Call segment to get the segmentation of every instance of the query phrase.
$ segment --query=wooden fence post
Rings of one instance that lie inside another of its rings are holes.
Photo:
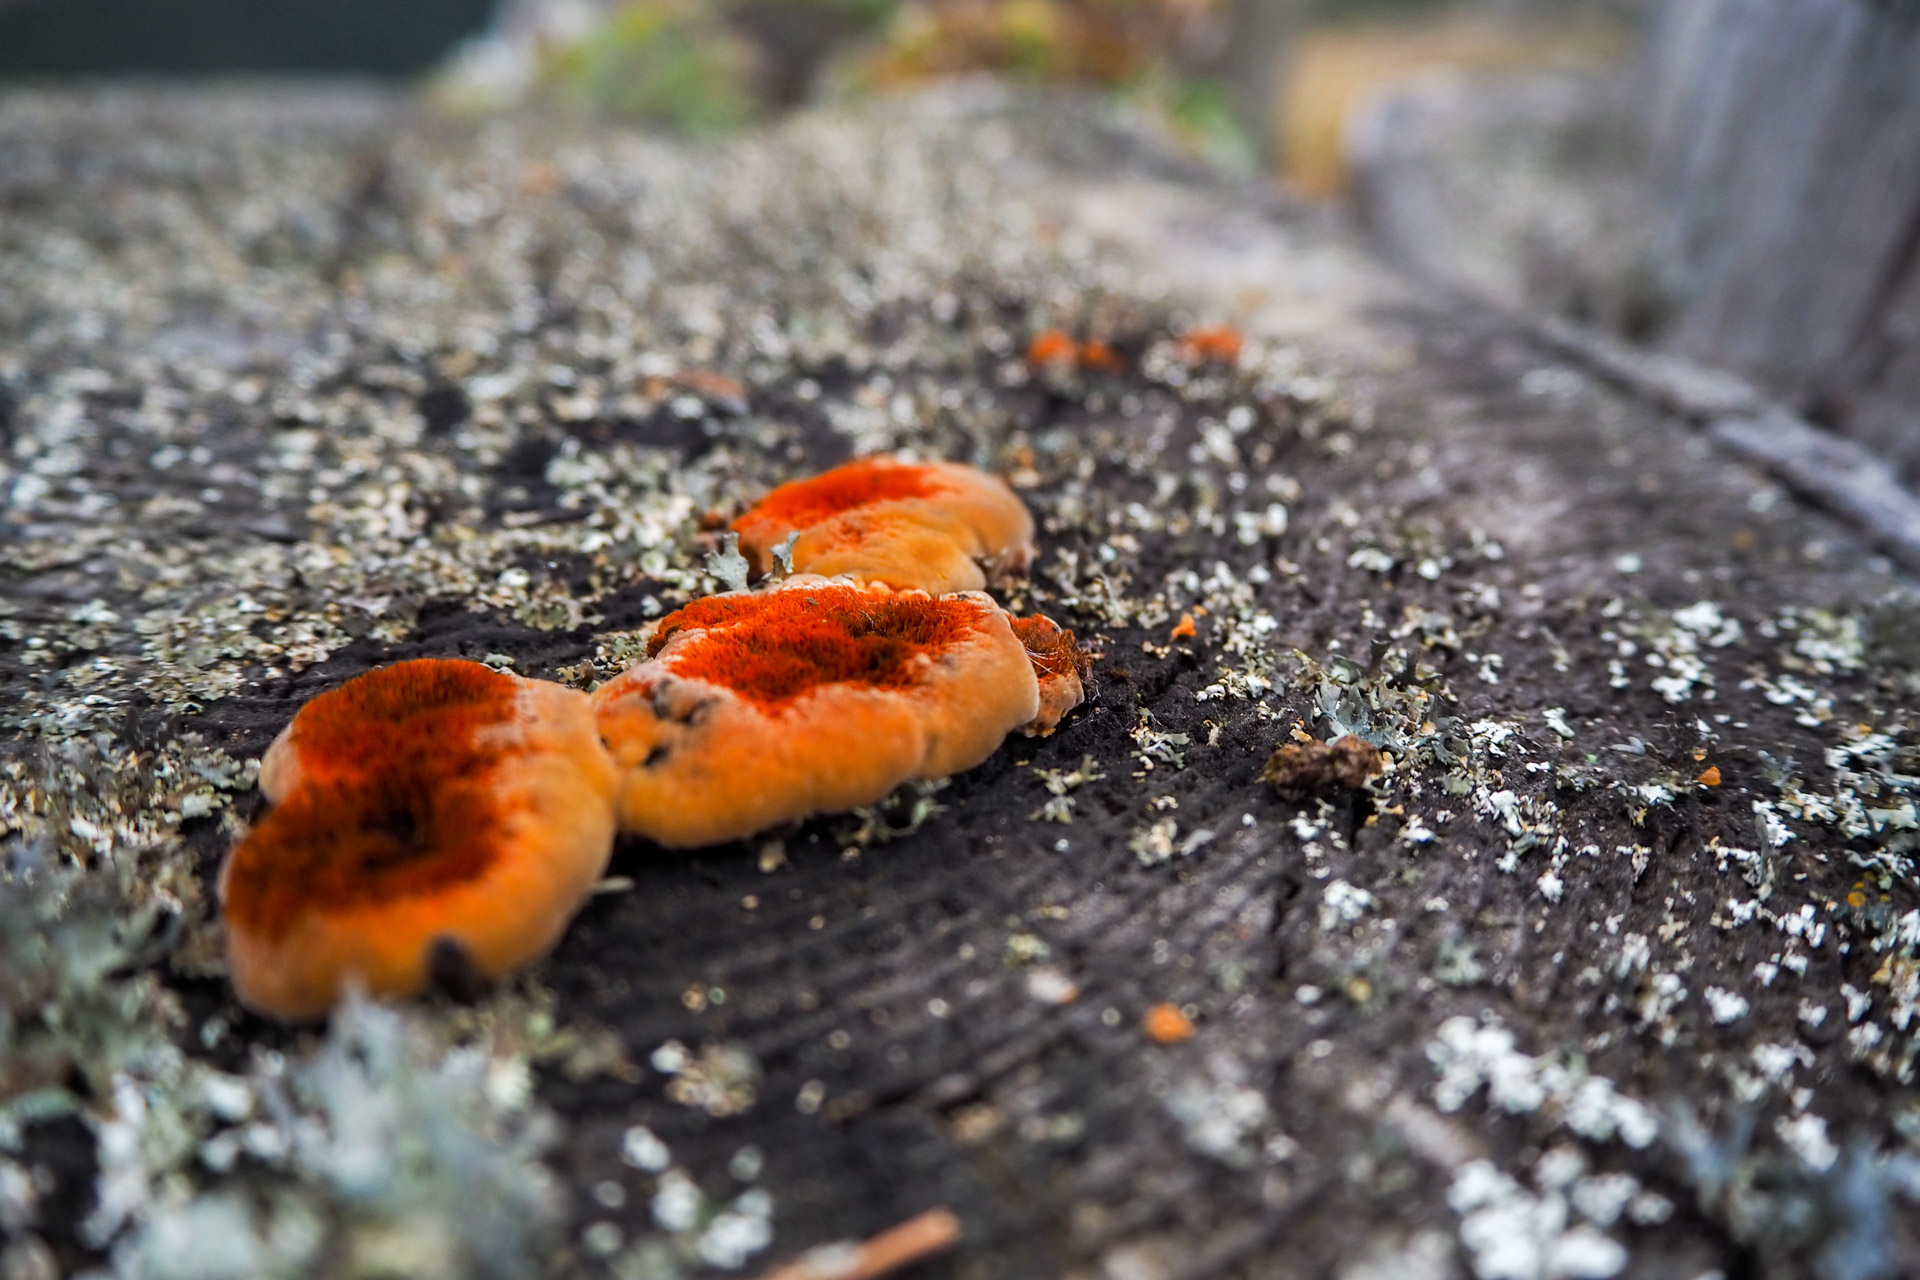
[[[1878,452],[1910,477],[1920,476],[1920,6],[1909,0],[1665,0],[1651,38],[1653,172],[1663,217],[1662,244],[1679,290],[1679,306],[1666,343],[1683,354],[1733,367]]]

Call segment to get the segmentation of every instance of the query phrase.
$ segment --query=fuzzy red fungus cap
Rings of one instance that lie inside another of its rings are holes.
[[[1033,667],[1004,614],[988,597],[974,593],[939,596],[799,578],[771,591],[710,596],[662,619],[649,644],[650,659],[606,684],[593,696],[601,730],[621,771],[617,813],[622,829],[673,847],[690,847],[740,838],[785,822],[874,803],[907,779],[935,779],[979,764],[1013,730],[1033,720],[1040,703]]]
[[[614,771],[585,693],[462,660],[408,661],[368,673],[307,703],[269,749],[262,768],[262,789],[275,804],[228,856],[220,881],[231,980],[243,1005],[284,1020],[320,1017],[356,982],[376,996],[407,996],[426,988],[435,949],[457,948],[481,978],[499,977],[549,950],[604,869],[612,847]]]
[[[1073,630],[1060,627],[1041,614],[1028,617],[1010,619],[1011,628],[1026,649],[1037,680],[1039,695],[1039,709],[1036,716],[1023,730],[1029,736],[1049,736],[1064,716],[1082,703],[1085,697],[1085,679],[1091,669],[1092,659],[1078,644]]]
[[[838,576],[938,594],[979,589],[987,584],[988,571],[1023,571],[1032,555],[1034,524],[1023,503],[1004,482],[974,468],[949,462],[913,463],[876,455],[778,488],[733,523],[742,550],[759,574],[771,569],[775,550],[792,537],[791,564],[793,572]]]

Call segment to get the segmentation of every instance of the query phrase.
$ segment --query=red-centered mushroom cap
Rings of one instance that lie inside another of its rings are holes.
[[[1060,627],[1042,614],[1011,619],[1011,627],[1026,649],[1037,680],[1039,695],[1039,709],[1036,716],[1023,730],[1029,736],[1049,736],[1064,716],[1082,703],[1085,697],[1084,679],[1091,669],[1092,659],[1078,644],[1073,630]]]
[[[848,576],[901,589],[921,589],[935,594],[978,589],[986,584],[988,571],[1023,571],[1031,556],[1035,526],[1023,503],[1003,481],[971,467],[948,462],[911,463],[877,455],[778,488],[732,524],[743,551],[760,574],[771,568],[774,550],[792,536],[791,567],[795,572]]]
[[[593,695],[601,731],[622,771],[617,810],[622,829],[679,848],[740,838],[787,821],[873,804],[908,779],[932,779],[970,768],[991,754],[1008,732],[1033,720],[1040,702],[1032,667],[1003,610],[977,593],[940,596],[820,581],[791,580],[775,591],[710,596],[662,619],[649,645],[650,660],[628,670]]]
[[[269,746],[262,759],[259,782],[265,797],[277,804],[304,782],[359,778],[386,770],[390,757],[435,749],[445,741],[466,741],[483,727],[497,724],[510,715],[514,697],[524,680],[466,660],[425,659],[401,662],[363,675],[308,701]]]
[[[270,750],[262,785],[277,802],[228,857],[220,881],[231,980],[243,1005],[274,1017],[303,1020],[324,1014],[353,982],[377,996],[411,996],[426,987],[433,950],[444,941],[460,948],[482,977],[499,977],[550,949],[606,864],[612,844],[614,767],[598,736],[588,696],[560,685],[521,678],[462,660],[419,660],[372,671],[306,704]]]

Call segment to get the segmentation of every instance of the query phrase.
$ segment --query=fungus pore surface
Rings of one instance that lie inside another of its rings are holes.
[[[270,746],[262,762],[260,785],[270,800],[279,801],[304,780],[340,780],[391,769],[395,763],[434,759],[434,769],[447,769],[454,758],[477,760],[495,753],[478,739],[481,731],[513,719],[522,681],[512,675],[474,662],[430,659],[398,663],[317,696],[303,706],[285,731]]]
[[[947,601],[920,594],[893,595],[830,586],[774,592],[763,596],[725,595],[699,600],[662,620],[647,648],[654,657],[679,633],[698,633],[667,664],[676,675],[724,686],[767,711],[777,713],[820,685],[842,684],[885,690],[909,690],[924,679],[926,665],[980,627],[984,610],[974,601]]]
[[[486,783],[498,752],[469,749],[442,763],[417,756],[393,758],[386,769],[361,777],[315,781],[299,787],[267,813],[235,854],[225,907],[229,923],[273,941],[283,937],[303,914],[420,896],[479,878],[501,853],[492,837],[500,821],[500,802]]]

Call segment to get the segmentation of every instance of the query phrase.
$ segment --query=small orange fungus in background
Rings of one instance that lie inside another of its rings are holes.
[[[1066,370],[1076,368],[1113,374],[1125,372],[1125,361],[1108,341],[1096,338],[1079,343],[1066,332],[1050,328],[1037,334],[1031,339],[1027,352],[1027,363],[1034,369]]]
[[[913,463],[875,455],[813,477],[780,486],[732,523],[742,551],[758,574],[770,572],[777,550],[791,538],[789,553],[793,573],[846,576],[891,587],[940,593],[979,590],[991,574],[1023,571],[1031,558],[1034,533],[1032,518],[1016,494],[1001,480],[971,467],[947,462]]]
[[[587,695],[556,684],[519,678],[471,661],[425,659],[372,671],[308,702],[265,753],[260,785],[273,806],[229,855],[220,878],[231,980],[243,1005],[287,1020],[319,1017],[356,983],[375,996],[406,996],[426,988],[437,950],[456,949],[482,978],[500,977],[550,949],[607,864],[612,846],[614,767],[598,736]]]
[[[1149,1039],[1158,1044],[1171,1044],[1183,1042],[1191,1038],[1195,1030],[1192,1020],[1178,1007],[1169,1003],[1161,1003],[1150,1007],[1143,1017],[1142,1027]]]
[[[1194,364],[1208,363],[1233,364],[1238,361],[1243,345],[1242,333],[1231,327],[1219,326],[1192,330],[1180,337],[1178,345],[1183,358]]]
[[[1049,329],[1036,334],[1030,341],[1026,358],[1029,365],[1036,367],[1077,362],[1079,355],[1079,346],[1071,336],[1061,330]]]
[[[1116,350],[1104,339],[1091,339],[1081,345],[1079,352],[1079,363],[1083,369],[1116,374],[1125,371],[1125,362]]]
[[[1010,731],[1034,721],[1041,704],[1033,664],[1005,614],[988,596],[972,593],[936,596],[797,577],[771,591],[710,596],[662,619],[648,645],[649,660],[616,677],[593,695],[600,727],[620,770],[618,814],[622,829],[679,848],[741,838],[784,822],[875,803],[905,780],[941,778],[984,761]]]
[[[1050,736],[1062,718],[1085,700],[1084,681],[1092,666],[1092,657],[1078,644],[1073,630],[1060,627],[1041,614],[1029,617],[1011,619],[1012,630],[1026,648],[1038,683],[1040,711],[1024,730],[1028,736]]]

